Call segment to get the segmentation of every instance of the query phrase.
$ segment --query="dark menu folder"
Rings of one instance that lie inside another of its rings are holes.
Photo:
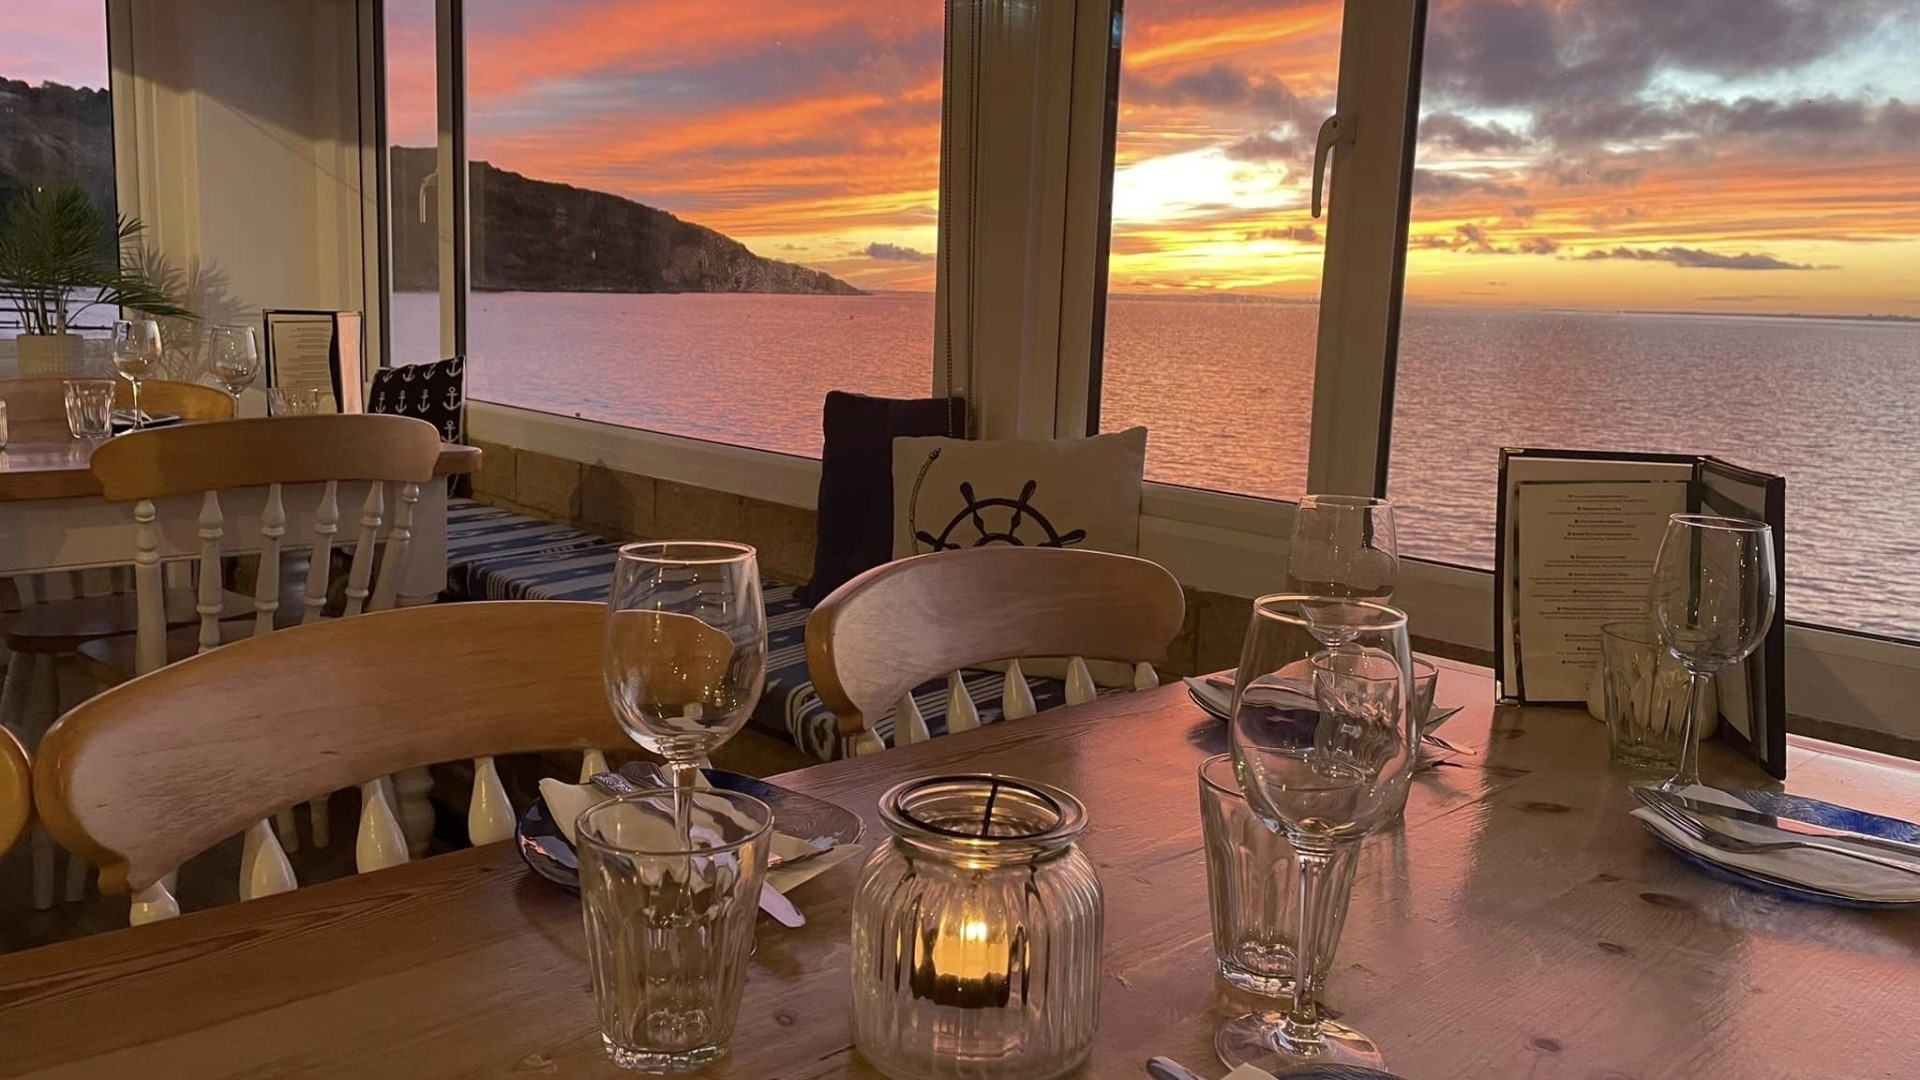
[[[1775,575],[1782,588],[1766,640],[1746,662],[1717,675],[1721,736],[1778,778],[1785,776],[1784,478],[1703,456],[1530,449],[1502,450],[1497,528],[1495,608],[1497,688],[1502,701],[1533,704],[1581,702],[1600,659],[1600,625],[1619,619],[1645,618],[1647,590],[1668,515],[1681,512],[1708,513],[1766,521],[1774,531]]]

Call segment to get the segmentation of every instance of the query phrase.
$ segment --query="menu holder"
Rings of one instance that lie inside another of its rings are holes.
[[[365,378],[361,312],[349,311],[270,309],[263,312],[267,386],[294,389],[318,389],[321,393],[321,409],[329,413],[363,413]]]
[[[1782,583],[1773,622],[1760,648],[1741,665],[1718,672],[1719,735],[1779,779],[1785,777],[1785,479],[1704,456],[1509,448],[1501,452],[1495,577],[1496,683],[1501,702],[1519,704],[1576,704],[1582,702],[1601,657],[1601,626],[1609,621],[1648,618],[1647,597],[1655,559],[1670,514],[1698,512],[1765,521],[1773,528],[1776,582]]]

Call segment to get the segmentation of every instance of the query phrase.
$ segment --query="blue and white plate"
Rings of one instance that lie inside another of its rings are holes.
[[[749,795],[767,804],[773,811],[776,827],[783,833],[813,842],[830,841],[829,846],[857,843],[865,827],[859,816],[837,805],[742,774],[712,769],[705,772],[713,787]],[[537,798],[516,823],[515,844],[524,863],[538,875],[574,892],[579,889],[579,864],[575,850],[548,811],[544,798]]]
[[[1920,902],[1866,900],[1843,896],[1713,861],[1681,846],[1652,825],[1646,824],[1647,831],[1659,843],[1685,860],[1706,871],[1709,875],[1763,892],[1796,900],[1839,907],[1875,910],[1912,908]]]

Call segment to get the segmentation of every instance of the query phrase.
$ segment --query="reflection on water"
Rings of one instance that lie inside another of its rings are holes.
[[[1411,306],[1404,315],[1390,484],[1404,553],[1478,566],[1491,563],[1498,448],[1504,445],[1710,453],[1789,477],[1787,613],[1799,620],[1920,638],[1920,551],[1907,531],[1920,524],[1920,444],[1908,428],[1920,402],[1920,325],[1855,321]],[[933,307],[924,293],[865,296],[481,294],[471,298],[472,392],[478,398],[789,453],[818,454],[820,400],[833,387],[891,396],[925,396],[931,387]],[[1308,304],[1114,298],[1109,303],[1102,428],[1148,425],[1150,478],[1287,499],[1303,494],[1318,311]],[[437,356],[433,296],[395,295],[396,356],[408,362]]]

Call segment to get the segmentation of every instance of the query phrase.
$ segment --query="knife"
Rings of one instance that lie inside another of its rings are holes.
[[[1684,795],[1649,787],[1636,789],[1636,793],[1644,798],[1679,808],[1698,818],[1715,818],[1769,829],[1783,834],[1829,840],[1839,840],[1920,859],[1920,845],[1763,813],[1759,811],[1695,799]]]

